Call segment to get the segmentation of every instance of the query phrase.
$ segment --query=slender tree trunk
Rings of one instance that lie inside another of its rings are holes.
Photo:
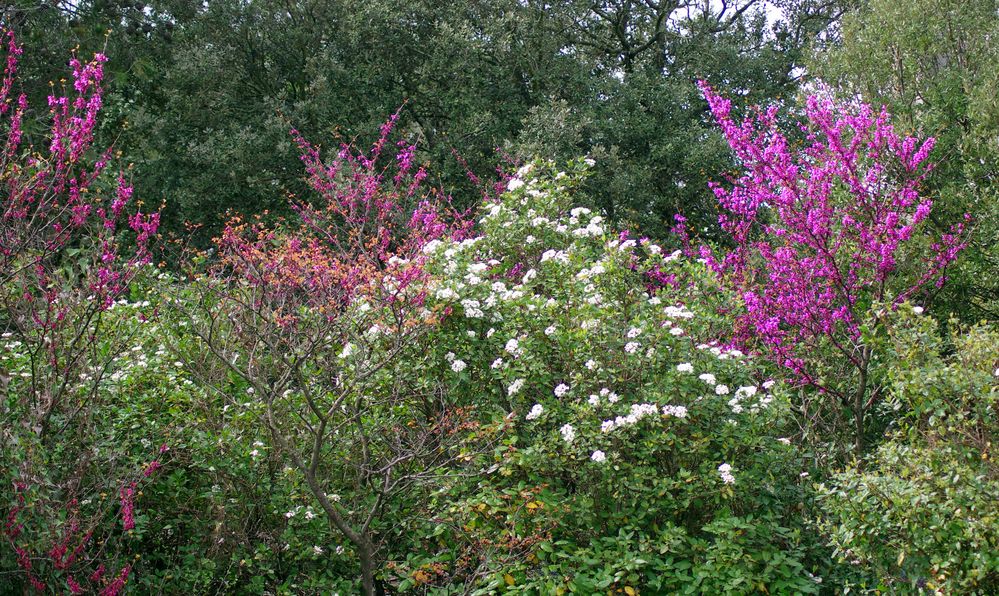
[[[369,537],[362,531],[358,531],[350,527],[345,519],[339,515],[319,484],[311,470],[305,469],[306,480],[314,494],[320,502],[332,525],[340,531],[357,549],[361,569],[362,589],[365,596],[375,596],[375,587],[374,576],[376,569],[374,558],[374,548]]]
[[[866,399],[868,380],[868,370],[870,359],[870,354],[869,349],[865,347],[862,352],[862,356],[858,386],[854,396],[855,442],[855,453],[859,462],[864,453],[864,433],[865,429]]]
[[[365,596],[375,596],[375,587],[374,578],[375,566],[372,547],[367,540],[363,540],[357,545],[361,568],[362,580],[362,588]]]
[[[276,442],[291,458],[293,462],[304,475],[307,484],[325,512],[332,527],[336,528],[354,545],[357,550],[360,561],[363,593],[367,596],[375,596],[375,587],[374,576],[376,569],[374,558],[374,547],[370,539],[363,529],[359,531],[350,526],[347,520],[343,518],[328,498],[323,487],[319,483],[313,468],[307,465],[295,451],[289,448],[289,444],[281,433],[274,420],[272,403],[269,403],[266,413],[269,427]]]
[[[858,391],[855,397],[855,450],[858,460],[863,456],[864,448],[864,433],[865,421],[864,402],[866,391],[866,382]]]

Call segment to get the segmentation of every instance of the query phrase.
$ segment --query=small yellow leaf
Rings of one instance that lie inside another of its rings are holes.
[[[624,590],[627,595],[630,596],[637,596],[637,592],[633,587],[629,586],[625,586]]]
[[[515,578],[510,574],[508,573],[504,575],[504,579],[505,583],[509,586],[513,586],[515,583]]]

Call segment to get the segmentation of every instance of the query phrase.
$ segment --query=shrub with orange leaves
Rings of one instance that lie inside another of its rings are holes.
[[[199,272],[191,289],[198,297],[173,301],[179,310],[196,303],[198,307],[184,312],[200,341],[194,348],[214,355],[213,363],[226,367],[228,377],[212,381],[223,385],[233,378],[260,402],[261,420],[275,440],[277,458],[297,469],[330,522],[356,550],[365,593],[374,593],[382,548],[378,527],[385,508],[401,491],[410,490],[452,458],[454,416],[436,388],[412,383],[398,370],[406,353],[418,351],[414,341],[439,319],[439,313],[424,306],[432,281],[425,270],[423,246],[440,238],[462,239],[470,233],[470,220],[450,207],[449,197],[425,186],[426,170],[415,165],[416,147],[401,140],[388,152],[397,114],[382,126],[380,138],[368,152],[343,144],[330,162],[323,162],[319,149],[293,131],[306,167],[308,183],[317,195],[312,201],[293,200],[298,222],[272,226],[234,216],[217,241],[218,257],[207,271]],[[342,502],[331,499],[331,494],[344,495]],[[202,373],[208,377],[214,372],[206,365]]]

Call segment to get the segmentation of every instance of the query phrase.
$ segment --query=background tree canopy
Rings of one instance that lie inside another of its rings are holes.
[[[82,54],[107,47],[114,114],[104,129],[135,165],[136,192],[150,203],[166,199],[165,226],[180,233],[186,221],[206,225],[196,238],[200,244],[210,238],[227,209],[251,213],[282,211],[287,194],[303,190],[298,160],[287,131],[293,125],[312,138],[366,141],[386,115],[403,105],[402,128],[447,189],[467,188],[466,170],[453,155],[454,150],[480,175],[496,168],[498,149],[516,157],[594,155],[599,165],[586,193],[607,216],[644,235],[663,236],[675,212],[682,211],[709,237],[716,233],[713,201],[704,191],[706,182],[731,166],[727,151],[708,123],[694,83],[700,77],[738,93],[740,102],[760,102],[794,93],[808,42],[828,31],[843,10],[842,2],[740,0],[718,3],[684,0],[538,2],[534,0],[479,0],[454,6],[422,0],[376,0],[360,3],[337,0],[88,1],[80,2],[17,0],[4,17],[24,30],[33,81],[56,80],[67,52],[78,45]],[[48,88],[39,87],[30,94],[43,101]]]

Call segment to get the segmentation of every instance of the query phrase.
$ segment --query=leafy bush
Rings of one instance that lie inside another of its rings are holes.
[[[891,438],[864,462],[835,475],[819,488],[819,499],[825,513],[820,525],[828,533],[841,562],[861,566],[873,580],[864,587],[887,590],[924,589],[940,593],[992,594],[999,590],[999,507],[994,496],[999,493],[999,471],[993,451],[999,428],[999,333],[987,325],[955,330],[950,339],[953,353],[940,341],[934,320],[911,313],[913,309],[900,308],[901,324],[891,336],[895,358],[890,371],[892,382],[890,400],[907,414]]]
[[[700,591],[738,593],[758,589],[817,592],[808,559],[811,542],[803,532],[795,507],[802,497],[801,463],[790,440],[777,433],[789,432],[787,404],[749,357],[718,342],[728,324],[716,314],[718,304],[730,299],[702,264],[609,229],[601,217],[571,204],[571,192],[588,169],[584,162],[574,162],[566,173],[539,162],[522,168],[500,201],[483,205],[478,238],[427,244],[428,269],[440,278],[428,302],[452,310],[427,342],[430,373],[446,378],[458,404],[469,405],[503,430],[489,457],[471,457],[466,482],[456,480],[442,490],[437,518],[450,521],[437,532],[450,535],[447,551],[397,564],[405,586],[449,585],[465,580],[480,594],[500,589],[523,593]]]

